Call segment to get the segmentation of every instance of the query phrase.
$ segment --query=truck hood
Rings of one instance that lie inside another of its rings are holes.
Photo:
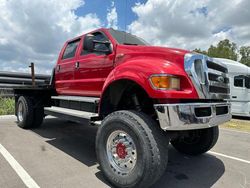
[[[127,45],[117,45],[117,53],[125,52],[124,53],[124,54],[134,52],[132,53],[136,53],[138,56],[139,54],[137,53],[147,54],[152,54],[150,55],[156,54],[160,55],[168,54],[172,54],[184,56],[187,53],[191,53],[190,51],[182,49],[174,48],[163,47],[157,46],[145,46]]]
[[[150,59],[155,60],[159,59],[163,60],[177,64],[183,68],[185,54],[190,53],[192,53],[190,51],[181,49],[164,47],[154,46],[144,46],[126,45],[117,45],[116,50],[116,64],[118,63],[126,62],[126,58],[127,60],[144,59]],[[120,61],[119,60],[120,57],[124,57],[122,59],[124,60]]]

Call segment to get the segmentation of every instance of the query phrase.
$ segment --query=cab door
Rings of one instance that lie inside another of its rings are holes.
[[[107,77],[112,70],[113,68],[113,64],[114,52],[113,52],[109,54],[108,55],[103,52],[96,52],[99,50],[92,52],[87,51],[83,48],[84,36],[83,35],[83,39],[81,43],[79,53],[77,59],[75,70],[75,85],[74,90],[77,95],[92,96],[100,96],[101,94],[102,88]],[[94,40],[101,41],[107,41],[109,40],[104,33],[100,32],[96,32],[91,34],[94,35]],[[105,49],[106,48],[105,44],[97,44],[99,45],[95,45],[95,48]]]
[[[249,87],[247,81],[246,76],[244,75],[235,75],[232,80],[233,86],[231,91],[232,111],[233,115],[238,115],[243,116],[250,115],[249,112],[249,103],[250,101],[248,89],[247,87]]]
[[[67,43],[66,44],[64,47],[63,52],[59,57],[58,63],[55,69],[55,81],[57,93],[63,95],[73,95],[74,93],[75,65],[76,59],[76,53],[78,46],[80,42],[80,38],[76,39]]]

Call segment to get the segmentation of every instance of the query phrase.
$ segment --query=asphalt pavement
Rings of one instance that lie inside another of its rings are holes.
[[[32,130],[24,130],[16,126],[16,118],[13,116],[4,116],[0,118],[0,187],[3,188],[41,187],[50,188],[62,187],[67,188],[100,188],[111,187],[104,179],[98,165],[95,153],[95,135],[98,127],[78,124],[55,118],[47,118],[41,128]],[[250,188],[250,134],[248,133],[224,129],[220,129],[220,135],[219,140],[214,148],[206,154],[196,157],[186,156],[177,152],[175,149],[169,146],[169,159],[168,167],[163,176],[153,187],[156,188],[165,188],[169,187],[174,188],[196,188],[200,187],[204,188],[213,187],[223,188],[234,187]]]

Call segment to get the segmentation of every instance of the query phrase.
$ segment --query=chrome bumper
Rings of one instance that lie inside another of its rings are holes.
[[[178,104],[155,104],[154,107],[157,113],[160,126],[163,130],[187,130],[207,128],[219,125],[230,120],[232,116],[231,115],[231,103],[180,103]]]

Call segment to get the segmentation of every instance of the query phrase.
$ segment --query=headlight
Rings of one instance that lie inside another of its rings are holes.
[[[202,60],[200,59],[198,59],[194,61],[194,66],[196,74],[201,84],[202,82],[204,85],[205,81],[205,76]]]
[[[180,78],[179,78],[175,76],[162,74],[163,75],[152,75],[150,78],[151,85],[152,85],[154,89],[166,90],[171,89],[176,90],[180,90]]]

